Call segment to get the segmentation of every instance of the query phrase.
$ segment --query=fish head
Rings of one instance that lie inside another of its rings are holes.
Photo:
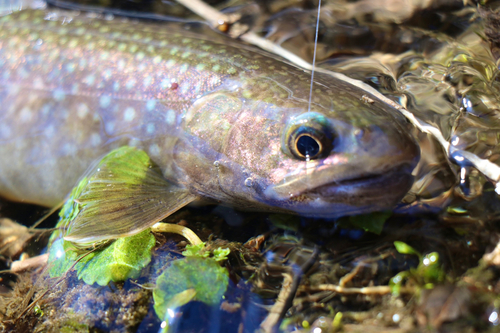
[[[248,93],[233,94],[221,93],[201,101],[198,110],[188,113],[188,130],[196,142],[192,141],[190,149],[198,152],[189,154],[190,158],[197,154],[196,159],[179,163],[190,180],[185,183],[197,184],[195,190],[222,202],[249,209],[291,212],[306,216],[329,218],[389,209],[399,202],[411,187],[413,181],[412,172],[419,159],[419,149],[410,133],[409,124],[397,110],[374,97],[366,98],[366,94],[352,87],[340,87],[335,90],[322,83],[315,91],[315,97],[310,105],[307,96],[302,96],[293,91],[286,91],[281,98],[274,92],[272,98],[263,98],[264,91],[259,98],[251,98]],[[207,167],[199,168],[204,162]]]

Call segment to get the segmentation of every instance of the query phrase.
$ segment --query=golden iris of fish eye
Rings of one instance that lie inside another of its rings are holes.
[[[323,146],[320,140],[315,137],[309,133],[303,133],[299,135],[298,135],[295,140],[295,144],[294,148],[292,152],[296,154],[299,157],[303,159],[314,159],[318,157],[322,154],[323,150]],[[318,151],[316,154],[307,156],[301,153],[298,147],[298,142],[301,137],[309,137],[313,139],[318,145]]]
[[[327,118],[319,113],[313,112],[308,112],[291,119],[285,129],[282,139],[282,149],[284,153],[292,157],[302,160],[319,158],[329,154],[333,147],[333,143],[335,134]],[[299,150],[299,140],[303,137],[308,137],[315,141],[318,146],[318,151],[315,155],[306,156]]]

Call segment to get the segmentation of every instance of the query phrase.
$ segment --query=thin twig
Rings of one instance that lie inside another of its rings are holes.
[[[317,248],[315,248],[311,255],[301,266],[293,265],[291,266],[292,270],[292,274],[288,273],[283,273],[283,278],[284,276],[282,287],[275,303],[272,307],[269,314],[261,324],[260,327],[264,333],[272,333],[278,331],[278,326],[285,316],[287,311],[293,304],[294,299],[300,284],[303,274],[308,271],[317,259],[319,252]]]
[[[330,291],[345,295],[350,294],[376,295],[384,295],[393,293],[390,286],[376,286],[356,288],[351,287],[349,288],[331,284],[323,284],[321,285],[309,286],[300,288],[300,291],[308,292],[311,291]],[[415,291],[411,288],[402,288],[398,291],[401,293],[412,293]]]
[[[202,243],[202,240],[190,229],[181,225],[166,223],[159,222],[152,226],[151,229],[153,232],[172,233],[180,235],[187,239],[192,245],[198,245]]]
[[[44,254],[42,255],[41,255],[26,259],[21,261],[21,260],[14,261],[11,266],[10,271],[14,273],[19,273],[28,270],[30,270],[46,265],[48,260],[48,254]]]
[[[293,279],[292,275],[288,273],[284,273],[282,286],[278,296],[275,302],[264,321],[260,325],[262,332],[267,333],[273,333],[275,328],[280,320],[281,314],[285,307],[286,302],[292,292]]]

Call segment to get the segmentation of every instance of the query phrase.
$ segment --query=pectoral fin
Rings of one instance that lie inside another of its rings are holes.
[[[65,239],[80,247],[87,247],[95,243],[132,235],[140,232],[150,227],[198,198],[187,190],[171,183],[163,177],[160,171],[153,163],[145,152],[131,147],[122,147],[111,152],[102,159],[89,175],[82,179],[63,208],[60,214],[63,219],[67,218]]]

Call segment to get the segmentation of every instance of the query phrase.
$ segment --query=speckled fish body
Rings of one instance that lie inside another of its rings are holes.
[[[329,217],[389,208],[402,197],[411,185],[411,172],[418,158],[418,149],[407,130],[405,121],[390,107],[358,88],[327,75],[316,73],[311,106],[308,110],[310,74],[257,50],[223,39],[215,40],[160,25],[118,20],[91,19],[62,12],[27,10],[0,18],[0,195],[10,199],[50,206],[60,202],[93,161],[115,148],[128,144],[145,150],[160,167],[166,178],[202,197],[247,209],[290,211],[306,215]],[[312,158],[300,155],[305,148],[296,146],[304,142],[320,153]]]

